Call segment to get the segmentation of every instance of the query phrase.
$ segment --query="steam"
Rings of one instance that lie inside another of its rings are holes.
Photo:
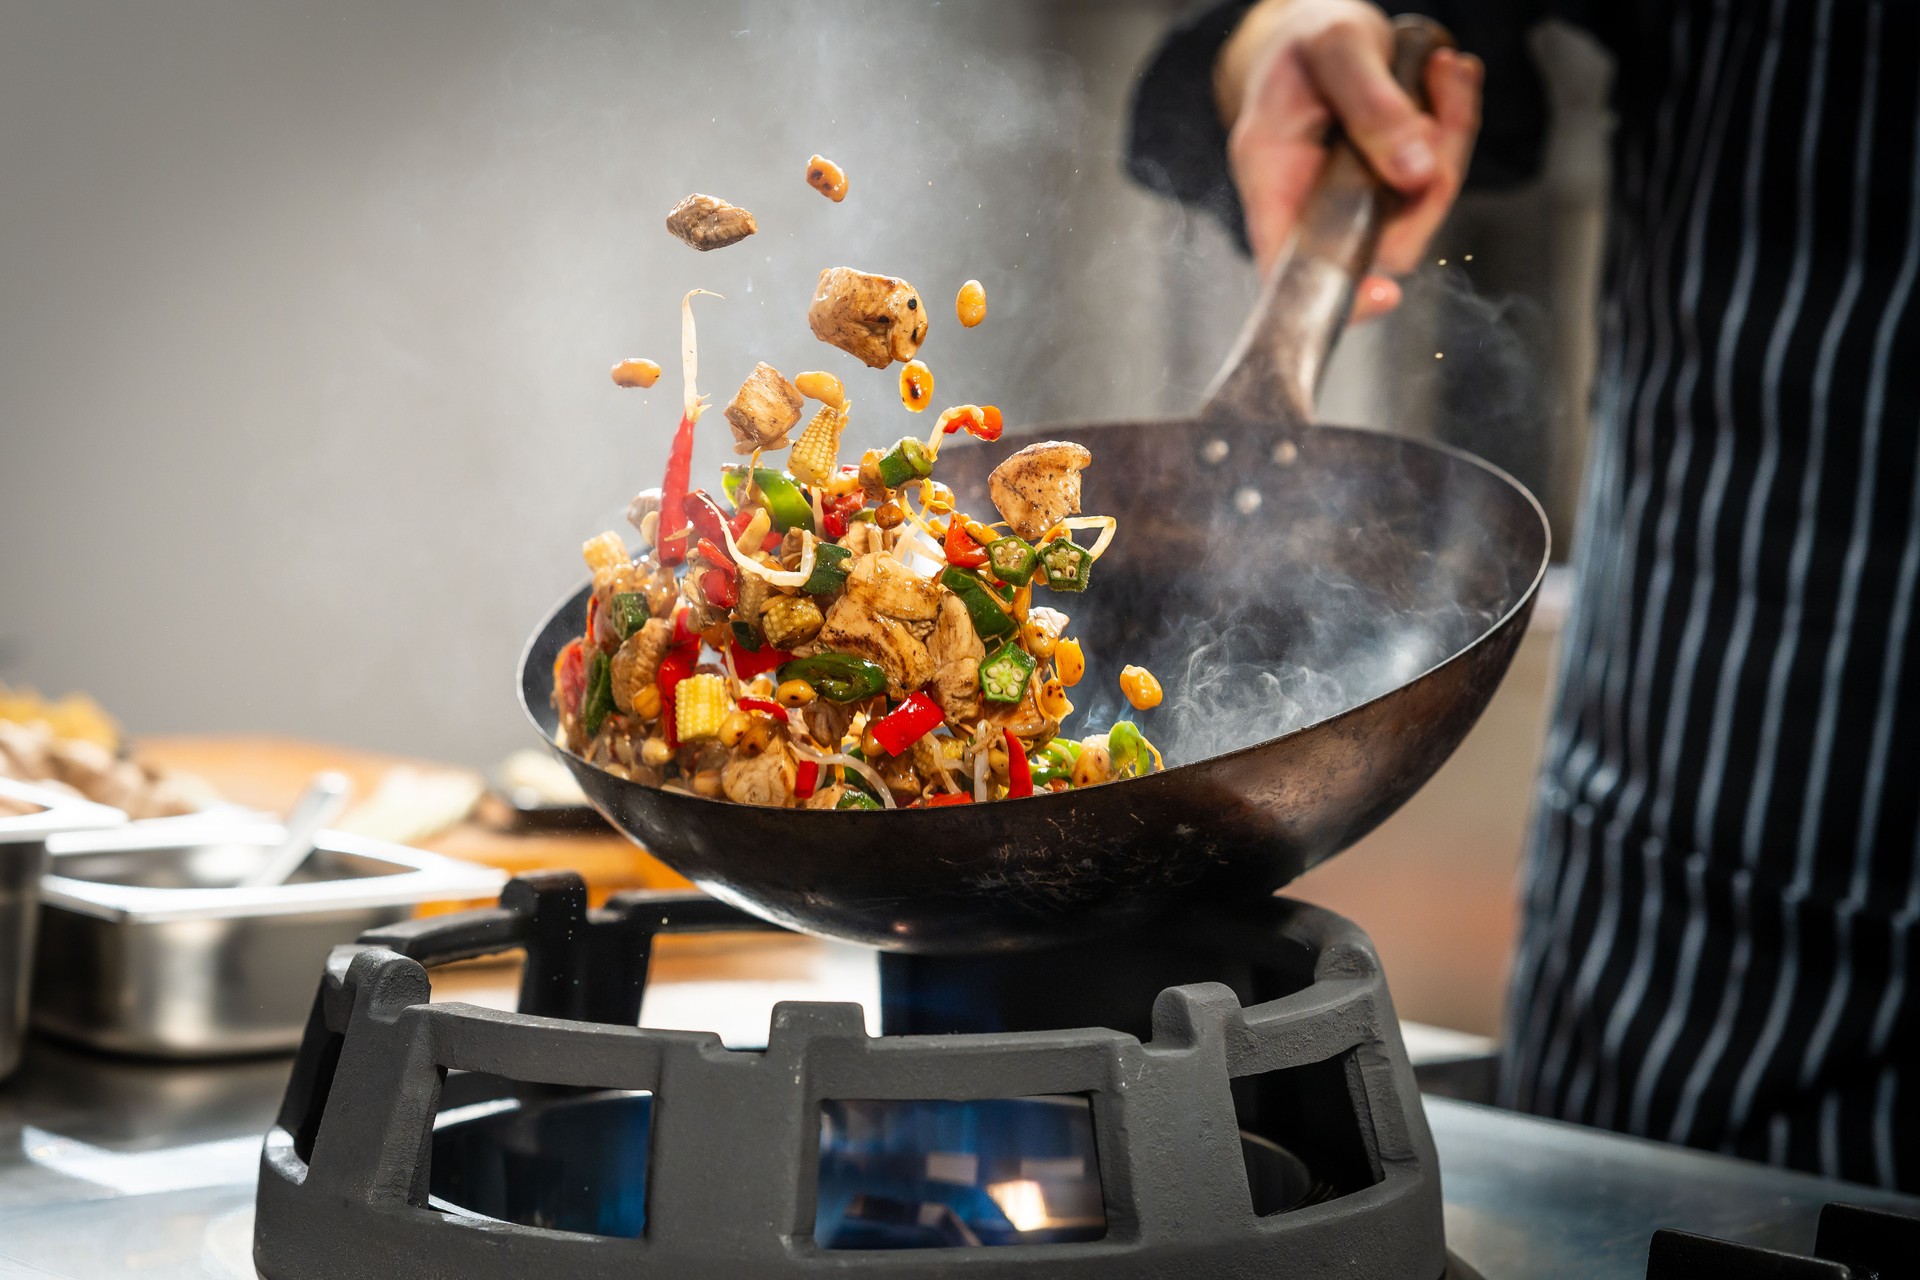
[[[1392,455],[1365,449],[1346,454],[1336,440],[1281,438],[1273,428],[1232,429],[1196,442],[1197,460],[1168,459],[1153,485],[1165,494],[1116,493],[1122,520],[1116,562],[1154,554],[1152,544],[1181,536],[1177,529],[1155,527],[1162,504],[1204,525],[1203,539],[1190,526],[1182,543],[1196,553],[1169,587],[1162,566],[1136,565],[1138,597],[1165,605],[1158,618],[1094,617],[1093,595],[1076,625],[1111,663],[1141,662],[1159,674],[1167,699],[1159,710],[1138,714],[1105,689],[1111,675],[1099,670],[1075,692],[1087,691],[1083,733],[1124,717],[1139,721],[1173,764],[1189,763],[1295,732],[1391,692],[1468,648],[1504,615],[1525,583],[1487,515],[1495,481],[1476,470],[1463,473],[1419,455],[1388,466]],[[1386,390],[1374,400],[1417,433],[1496,454],[1495,443],[1537,439],[1543,410],[1531,329],[1535,309],[1520,300],[1480,297],[1462,272],[1424,273],[1408,313],[1345,370]]]

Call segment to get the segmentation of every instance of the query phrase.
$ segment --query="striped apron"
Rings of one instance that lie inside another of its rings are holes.
[[[1686,0],[1610,40],[1622,53],[1614,196],[1594,434],[1576,553],[1578,579],[1523,888],[1523,929],[1512,986],[1502,1101],[1526,1110],[1889,1186],[1920,1189],[1920,630],[1914,618],[1920,547],[1920,18],[1911,4],[1831,0]]]

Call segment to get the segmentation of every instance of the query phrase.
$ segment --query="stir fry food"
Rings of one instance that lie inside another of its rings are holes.
[[[853,409],[840,378],[819,370],[788,377],[760,362],[724,408],[742,463],[725,467],[714,490],[692,485],[693,432],[708,401],[698,393],[693,291],[682,302],[683,411],[661,487],[640,493],[627,511],[641,541],[637,554],[612,530],[584,544],[594,581],[581,634],[563,649],[552,671],[562,745],[602,769],[639,782],[762,806],[851,809],[933,806],[1016,798],[1136,776],[1162,767],[1159,754],[1131,721],[1076,740],[1060,736],[1087,659],[1058,603],[1089,588],[1117,527],[1113,517],[1081,515],[1081,473],[1093,460],[1086,447],[1058,440],[1031,444],[1004,460],[990,475],[991,512],[964,512],[935,474],[943,440],[962,431],[991,442],[1003,432],[998,408],[965,404],[942,411],[926,436],[910,435],[843,465],[839,442]],[[816,335],[875,367],[903,362],[902,399],[917,411],[932,394],[932,377],[914,357],[927,328],[917,293],[904,281],[836,267],[823,273],[808,319]],[[1129,666],[1125,694],[1139,708],[1157,702],[1160,688],[1143,669]],[[628,360],[613,370],[616,382],[641,386]],[[767,455],[791,447],[784,467]]]

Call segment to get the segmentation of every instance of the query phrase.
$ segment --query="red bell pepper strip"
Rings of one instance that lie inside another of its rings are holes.
[[[721,555],[715,562],[732,566],[734,559],[730,544],[727,518],[718,505],[704,490],[695,490],[685,495],[682,501],[682,509],[697,535],[703,540],[710,541]]]
[[[733,641],[731,647],[735,671],[741,680],[747,681],[793,660],[793,654],[763,644],[758,651],[750,651]],[[765,703],[765,708],[776,714],[784,716],[784,710],[776,704],[762,700],[751,700]],[[746,706],[748,701],[742,701],[739,705]]]
[[[817,762],[810,760],[801,760],[796,769],[795,797],[802,800],[810,798],[814,793],[817,785],[819,770]]]
[[[657,533],[658,557],[663,564],[674,565],[683,562],[687,554],[687,542],[683,534],[688,525],[684,508],[691,468],[694,426],[698,415],[683,413],[671,447],[662,487],[662,502]]]
[[[783,719],[785,718],[785,709],[775,702],[771,700],[754,697],[743,697],[737,700],[737,705],[741,710],[761,712]]]
[[[699,658],[700,645],[697,639],[693,642],[670,649],[662,660],[656,679],[661,698],[664,737],[669,746],[677,750],[678,746],[674,700],[674,694],[678,684],[693,674]]]
[[[737,567],[730,553],[724,551],[710,539],[702,537],[699,541],[696,551],[717,570],[725,575],[729,581],[737,581]]]
[[[927,807],[939,807],[974,803],[974,796],[969,792],[963,791],[952,793],[940,793],[926,798],[922,803]]]
[[[944,553],[949,564],[963,568],[975,568],[985,565],[988,560],[988,553],[965,529],[963,520],[956,515],[949,520],[944,541]]]
[[[599,592],[590,593],[587,611],[587,617],[584,638],[588,645],[597,647],[598,643],[596,628],[601,609]]]
[[[764,553],[772,554],[778,552],[784,542],[785,534],[770,531],[763,539],[760,550]]]
[[[889,755],[896,756],[945,721],[944,711],[923,691],[916,691],[908,696],[900,705],[872,724],[871,731],[876,741]]]
[[[738,601],[738,592],[735,578],[723,569],[717,567],[708,569],[701,575],[700,584],[701,594],[708,604],[718,609],[731,609]]]
[[[554,681],[560,697],[560,705],[567,708],[576,708],[580,706],[586,683],[585,662],[585,645],[583,639],[575,638],[562,649],[554,664]]]
[[[751,507],[740,507],[728,521],[728,526],[736,540],[743,534],[747,525],[751,523],[757,508]]]
[[[1009,730],[1005,730],[1004,737],[1008,760],[1008,798],[1019,798],[1031,796],[1034,790],[1030,766],[1025,749],[1017,737]]]
[[[672,632],[670,644],[673,649],[692,644],[697,649],[702,640],[701,634],[690,627],[691,610],[685,607],[678,607],[672,615]]]

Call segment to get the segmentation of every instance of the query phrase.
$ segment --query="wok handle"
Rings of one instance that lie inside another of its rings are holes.
[[[1302,208],[1292,236],[1268,276],[1254,310],[1205,400],[1201,415],[1256,421],[1284,418],[1303,424],[1313,421],[1315,393],[1326,362],[1351,309],[1355,288],[1374,258],[1383,225],[1402,197],[1378,177],[1336,124],[1329,138],[1329,154],[1314,190]],[[1429,106],[1424,73],[1429,58],[1437,49],[1457,47],[1454,38],[1441,24],[1420,15],[1396,17],[1393,68],[1396,80],[1424,110]]]

